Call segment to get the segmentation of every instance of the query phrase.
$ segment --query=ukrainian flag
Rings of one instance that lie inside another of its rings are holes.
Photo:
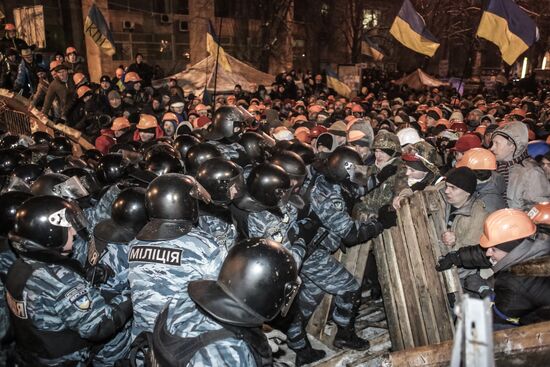
[[[405,0],[390,29],[390,33],[401,43],[405,46],[419,53],[432,57],[440,45],[436,38],[429,32],[423,19],[415,10],[410,0]]]
[[[488,5],[487,9],[483,12],[482,18],[477,31],[477,36],[484,38],[492,42],[498,46],[501,52],[503,60],[511,66],[519,56],[538,40],[539,34],[538,29],[534,21],[512,0],[491,0]]]
[[[101,12],[94,3],[92,5],[85,20],[84,29],[84,33],[92,38],[96,45],[108,55],[111,56],[115,54],[116,50],[114,41],[110,30]]]
[[[209,20],[208,25],[208,31],[206,37],[207,44],[206,45],[207,50],[210,55],[213,55],[215,60],[221,65],[226,72],[231,72],[232,70],[224,50],[221,46],[212,26],[211,22]],[[218,49],[219,51],[219,57],[218,54]]]
[[[361,53],[368,56],[372,57],[375,61],[381,61],[384,57],[384,55],[380,48],[369,39],[367,35],[365,35],[362,40],[361,45]]]
[[[351,98],[352,91],[351,91],[350,87],[346,85],[346,84],[339,80],[336,74],[333,70],[329,69],[326,70],[327,83],[327,87],[332,89],[337,93],[342,96],[347,98]]]

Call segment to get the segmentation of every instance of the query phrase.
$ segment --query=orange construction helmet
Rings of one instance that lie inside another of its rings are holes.
[[[158,125],[157,120],[153,115],[145,114],[141,114],[140,117],[138,124],[136,126],[137,129],[146,130],[144,129],[156,128]]]
[[[496,170],[497,168],[496,157],[490,150],[482,148],[471,148],[464,153],[462,158],[457,162],[456,167],[467,167],[473,170]]]
[[[16,28],[14,24],[12,23],[9,23],[5,24],[4,30],[7,31],[16,31]]]
[[[487,248],[497,246],[503,243],[528,237],[532,235],[536,232],[536,226],[527,214],[521,210],[517,209],[502,209],[494,212],[487,217],[484,223],[484,230],[480,240],[480,247]]]
[[[116,131],[122,130],[123,129],[128,128],[131,126],[129,120],[125,117],[118,117],[114,119],[112,123],[111,130]]]
[[[67,47],[66,50],[65,54],[68,55],[72,53],[77,53],[77,51],[75,47],[69,46],[71,47]]]
[[[449,120],[443,118],[439,118],[441,119],[437,120],[436,126],[441,125],[445,126],[446,129],[450,129],[452,125],[449,121]]]
[[[173,113],[171,112],[167,112],[163,115],[162,119],[163,123],[165,121],[174,121],[178,122],[179,121],[177,116]]]
[[[135,72],[129,72],[125,75],[124,82],[138,82],[142,80],[139,75]]]
[[[303,115],[299,115],[294,117],[293,123],[306,122],[308,121],[307,117]]]
[[[87,86],[82,86],[77,89],[77,94],[78,98],[83,98],[86,94],[91,93],[92,93],[92,90]]]
[[[310,113],[318,113],[322,111],[323,111],[324,108],[322,106],[315,104],[310,106],[309,107],[308,109]]]
[[[352,108],[352,112],[363,113],[365,112],[363,108],[360,104],[354,104]]]
[[[73,81],[75,85],[77,85],[79,84],[86,78],[84,74],[79,72],[78,72],[73,75]]]
[[[49,65],[50,71],[54,71],[57,66],[61,65],[61,62],[56,60],[52,61],[51,61]]]
[[[520,108],[516,108],[512,110],[509,115],[515,116],[519,116],[524,118],[526,115],[526,111]]]
[[[535,205],[528,213],[528,215],[531,219],[536,225],[542,224],[546,225],[550,225],[550,202],[542,202]]]

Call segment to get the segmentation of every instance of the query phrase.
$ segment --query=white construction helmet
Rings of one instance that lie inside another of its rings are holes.
[[[396,133],[396,134],[399,139],[401,146],[404,146],[410,144],[414,144],[419,142],[423,140],[419,135],[418,131],[412,127],[408,127],[401,130]]]

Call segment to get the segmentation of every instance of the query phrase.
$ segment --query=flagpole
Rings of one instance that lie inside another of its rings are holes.
[[[474,48],[475,41],[477,32],[477,30],[474,30],[474,32],[468,53],[466,59],[462,75],[457,90],[460,96],[460,89],[463,85],[464,78],[468,67],[469,61],[470,60],[472,56],[472,52]],[[477,23],[479,29],[479,24],[480,22],[486,7],[486,0],[482,0],[481,9],[481,15],[478,22]]]
[[[216,95],[217,89],[217,79],[219,60],[220,51],[221,37],[222,27],[223,17],[220,17],[220,22],[219,26],[217,48],[215,65],[214,80],[214,89],[212,99],[213,106],[215,106]]]

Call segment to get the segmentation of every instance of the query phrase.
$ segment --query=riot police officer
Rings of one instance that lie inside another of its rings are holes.
[[[11,244],[20,257],[10,269],[6,284],[8,304],[15,334],[18,363],[23,366],[34,366],[47,365],[56,366],[65,364],[82,365],[90,364],[97,349],[101,348],[101,344],[113,337],[121,329],[131,316],[131,300],[122,294],[108,301],[85,278],[84,271],[80,264],[68,256],[72,250],[75,235],[87,229],[83,211],[74,204],[59,197],[49,196],[30,198],[22,204],[17,211],[14,229],[8,234]],[[104,363],[113,364],[113,360]]]

